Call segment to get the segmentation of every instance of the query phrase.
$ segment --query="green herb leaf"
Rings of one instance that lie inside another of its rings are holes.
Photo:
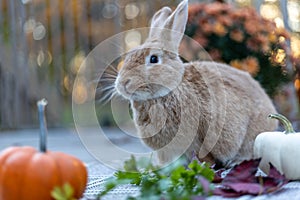
[[[75,199],[73,195],[74,195],[74,190],[72,186],[68,183],[64,184],[63,186],[59,187],[58,186],[54,188],[51,192],[51,196],[56,200],[75,200]]]
[[[160,199],[171,200],[180,199],[184,200],[196,196],[202,195],[206,196],[210,194],[210,190],[213,188],[211,184],[214,177],[214,172],[208,164],[194,160],[186,167],[184,159],[179,159],[166,167],[159,169],[159,167],[153,165],[149,159],[145,158],[136,159],[133,155],[129,160],[124,162],[124,167],[125,171],[117,171],[112,179],[106,183],[105,190],[98,196],[100,197],[105,195],[105,194],[119,185],[130,184],[140,187],[140,195],[136,197],[128,197],[128,199],[135,199],[139,200],[148,199]]]
[[[115,175],[119,181],[123,181],[124,184],[129,183],[137,185],[139,185],[141,181],[141,173],[135,172],[125,172],[119,171],[115,173]],[[125,181],[126,180],[128,181]]]
[[[130,171],[134,172],[138,172],[137,163],[135,158],[132,154],[131,156],[132,157],[128,160],[124,162],[124,167],[125,171],[131,172]]]

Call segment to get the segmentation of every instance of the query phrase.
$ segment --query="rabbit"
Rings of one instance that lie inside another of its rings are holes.
[[[189,159],[196,155],[201,161],[209,162],[212,164],[216,163],[224,167],[230,167],[243,161],[253,158],[253,144],[256,137],[259,133],[276,129],[277,124],[276,120],[269,120],[267,116],[271,113],[277,113],[271,100],[257,81],[252,78],[248,72],[239,70],[225,64],[207,61],[199,61],[184,63],[180,59],[178,49],[184,34],[188,16],[188,0],[183,0],[173,12],[169,7],[163,7],[153,16],[148,37],[143,44],[129,51],[126,55],[122,66],[118,72],[114,85],[117,94],[128,100],[132,110],[134,123],[141,139],[145,144],[157,152],[158,159],[162,163],[170,162],[183,154]]]

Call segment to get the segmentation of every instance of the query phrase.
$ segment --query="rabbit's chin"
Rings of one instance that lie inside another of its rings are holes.
[[[132,94],[126,93],[121,93],[122,96],[127,99],[131,101],[145,101],[153,99],[155,99],[163,97],[167,95],[171,92],[171,90],[167,88],[162,88],[154,92],[145,91],[141,90],[137,90],[133,93]]]

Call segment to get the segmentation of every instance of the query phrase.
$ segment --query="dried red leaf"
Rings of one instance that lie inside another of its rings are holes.
[[[277,179],[282,180],[286,180],[285,176],[278,171],[271,163],[269,163],[270,167],[270,171],[269,172],[268,177]]]
[[[284,185],[288,183],[288,179],[286,179],[284,175],[279,172],[270,162],[270,170],[268,176],[269,177],[259,177],[260,179],[260,183],[263,185],[264,189],[264,193],[268,193],[273,192],[277,190],[283,186]]]
[[[214,192],[212,193],[215,195],[226,197],[232,198],[235,197],[239,197],[243,195],[243,193],[239,193],[229,188],[226,188],[226,189],[222,187],[223,188],[215,188]]]
[[[246,183],[240,182],[238,183],[228,183],[224,184],[224,186],[229,188],[234,191],[238,193],[245,194],[250,194],[255,195],[263,193],[263,188],[260,184],[254,183]]]
[[[266,177],[259,176],[255,176],[258,169],[258,164],[259,166],[260,159],[245,161],[240,164],[235,166],[226,176],[221,183],[220,187],[216,188],[214,191],[214,195],[220,195],[224,197],[237,197],[248,194],[251,195],[256,195],[265,194],[276,191],[282,187],[282,186],[288,182],[284,175],[280,174],[276,168],[270,164],[270,174]]]
[[[231,183],[246,182],[251,183],[256,182],[256,178],[255,175],[258,169],[258,166],[260,162],[260,159],[256,159],[254,160],[244,161],[238,165],[234,166],[226,176],[223,181],[223,183]]]

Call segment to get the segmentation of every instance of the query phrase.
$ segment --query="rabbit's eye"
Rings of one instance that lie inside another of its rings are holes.
[[[161,64],[162,62],[162,58],[161,54],[154,53],[150,53],[147,57],[146,55],[145,62],[146,66],[154,66],[158,64]]]
[[[157,55],[151,55],[150,59],[150,63],[158,63],[159,61],[159,59]]]

